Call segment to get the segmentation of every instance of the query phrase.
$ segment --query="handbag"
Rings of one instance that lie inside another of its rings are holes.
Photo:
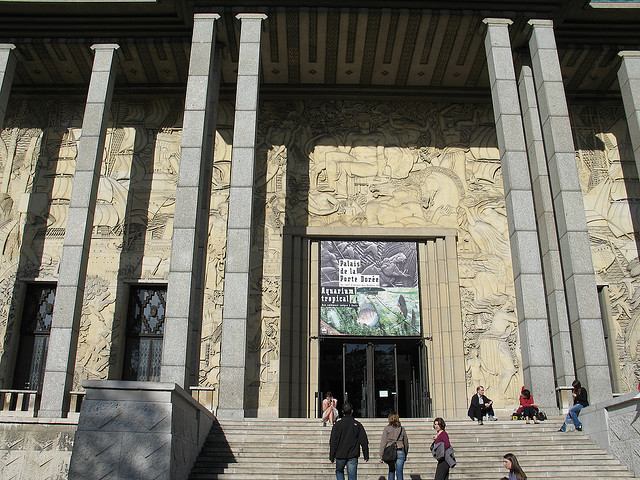
[[[456,466],[457,462],[455,458],[455,453],[453,448],[449,447],[445,452],[444,459],[447,463],[450,468],[454,468]]]
[[[402,431],[402,426],[400,432],[398,435],[397,440],[392,443],[386,446],[383,451],[382,460],[386,463],[390,464],[396,462],[397,456],[397,443],[402,435],[403,429]]]
[[[433,457],[437,460],[439,460],[444,459],[445,455],[445,451],[444,444],[443,442],[438,442],[436,443],[435,441],[431,443],[430,450]]]

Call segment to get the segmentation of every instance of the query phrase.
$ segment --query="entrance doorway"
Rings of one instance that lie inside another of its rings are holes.
[[[329,390],[338,401],[339,407],[347,400],[352,406],[356,417],[364,418],[387,417],[391,411],[397,411],[402,418],[425,417],[429,415],[429,394],[426,380],[427,376],[426,354],[424,343],[419,339],[378,338],[366,339],[322,338],[320,344],[319,398],[323,398]]]

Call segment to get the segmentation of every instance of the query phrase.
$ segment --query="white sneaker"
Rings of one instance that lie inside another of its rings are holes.
[[[488,420],[489,419],[491,421],[496,421],[498,420],[497,417],[493,416],[489,416]]]

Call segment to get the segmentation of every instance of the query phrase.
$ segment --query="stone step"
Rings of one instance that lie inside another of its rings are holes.
[[[527,424],[519,422],[508,422],[486,422],[482,425],[472,422],[467,422],[457,425],[451,425],[447,424],[447,431],[452,432],[469,431],[469,430],[489,432],[498,431],[504,432],[519,431],[520,428],[526,428],[531,430],[546,431],[557,430],[563,422],[557,421],[551,422],[547,421],[536,424]],[[293,425],[226,425],[222,424],[220,427],[226,432],[249,431],[269,431],[292,432],[323,432],[330,434],[332,427],[319,425],[301,425],[297,426]],[[420,431],[433,431],[432,426],[423,424],[407,425],[403,423],[403,427],[409,432]],[[386,424],[372,426],[364,425],[366,432],[382,432]]]
[[[536,424],[529,424],[518,422],[497,422],[491,423],[487,422],[482,425],[472,422],[468,422],[458,425],[447,425],[447,431],[465,431],[471,429],[489,431],[497,430],[502,431],[516,430],[523,427],[543,430],[556,429],[560,426],[562,422],[547,422],[549,421]],[[220,425],[226,431],[238,431],[259,429],[263,430],[298,431],[322,431],[330,433],[332,426],[310,425],[302,425],[298,426],[290,425],[281,425],[283,426],[271,425],[260,426],[254,425]],[[433,431],[432,426],[420,424],[408,425],[402,424],[409,431],[423,430],[426,431]],[[386,425],[374,426],[363,425],[367,431],[382,431]]]
[[[234,424],[265,424],[269,423],[278,425],[287,424],[321,424],[321,418],[271,418],[255,418],[233,419],[218,419],[219,423],[227,425]],[[416,423],[429,424],[433,424],[434,417],[424,417],[420,418],[401,418],[402,424],[412,424]],[[357,418],[363,425],[378,424],[383,426],[387,424],[387,418]],[[447,424],[456,424],[467,423],[472,421],[467,417],[460,419],[455,419],[447,420]],[[547,421],[552,420],[564,419],[564,415],[555,415],[548,417]],[[510,416],[499,416],[499,420],[510,420]]]
[[[296,463],[290,462],[263,462],[257,461],[249,463],[235,464],[200,464],[192,469],[192,473],[199,473],[211,471],[224,472],[259,471],[269,469],[290,473],[295,472],[305,473],[314,472],[322,472],[332,468],[326,459],[323,466],[319,464],[312,467],[306,467],[300,466],[300,460]],[[629,471],[614,462],[600,462],[596,464],[586,464],[576,465],[552,463],[546,464],[529,464],[523,462],[522,465],[526,472],[542,472],[551,470],[558,472],[577,472],[581,474],[584,469],[592,467],[600,469],[606,467],[607,473],[618,472],[629,473]],[[431,459],[423,462],[416,462],[411,459],[405,467],[420,470],[428,470],[435,469],[435,461]],[[481,466],[477,464],[461,461],[455,468],[459,471],[475,471]],[[361,461],[362,465],[358,468],[365,472],[384,468],[384,465],[375,465],[381,463],[371,460],[368,464]],[[482,466],[482,472],[501,471],[501,462],[496,461],[494,466],[487,466],[486,461]]]
[[[613,456],[600,449],[582,432],[557,433],[562,417],[556,417],[537,425],[507,420],[486,423],[482,426],[468,420],[449,421],[447,427],[459,463],[450,475],[450,479],[495,480],[503,476],[502,453],[510,451],[517,455],[529,478],[533,480],[555,478],[608,479],[635,478],[632,473]],[[335,476],[335,467],[327,460],[331,427],[323,427],[317,419],[247,419],[239,421],[224,421],[214,427],[206,441],[191,474],[190,480],[270,480],[329,479]],[[436,463],[428,450],[433,436],[431,419],[409,419],[402,421],[409,435],[411,447],[409,460],[405,466],[405,478],[413,480],[426,480],[434,477]],[[379,437],[387,423],[385,419],[367,419],[362,422],[366,429],[370,442],[371,461],[366,463],[361,459],[358,467],[360,478],[373,480],[386,479],[387,466],[377,461]]]
[[[249,455],[235,454],[223,454],[217,455],[211,452],[207,452],[207,454],[199,456],[199,464],[225,464],[240,463],[244,464],[255,463],[300,463],[297,458],[287,454],[287,452],[268,457],[264,457],[264,451],[262,455],[257,453]],[[614,457],[604,454],[597,455],[596,454],[571,456],[575,460],[580,459],[580,465],[592,465],[612,464],[619,465],[619,461]],[[544,454],[532,454],[517,450],[512,451],[519,457],[523,457],[521,463],[524,465],[536,465],[542,462],[546,465],[550,465],[558,463],[566,463],[565,460],[554,461]],[[492,461],[501,462],[501,455],[490,456],[479,454],[474,455],[471,453],[464,456],[464,464],[479,463],[486,463]],[[429,453],[429,456],[411,453],[409,457],[412,463],[428,463],[434,461]],[[320,457],[307,457],[305,459],[322,462],[327,461],[328,455],[326,453]]]
[[[521,447],[509,445],[497,446],[491,449],[486,448],[482,449],[467,449],[459,448],[454,445],[457,456],[480,457],[495,456],[497,452],[518,452],[524,455],[534,455],[541,456],[548,455],[550,448],[555,447],[551,444],[548,449],[532,446]],[[202,450],[202,456],[224,456],[224,458],[229,458],[229,456],[248,458],[252,456],[263,456],[265,452],[273,452],[273,449],[265,448],[260,449],[240,447],[236,448],[220,447],[206,448]],[[288,452],[292,455],[303,455],[307,458],[323,458],[328,457],[329,448],[319,448],[312,450],[296,448],[286,448],[278,447],[278,451]],[[578,450],[570,448],[556,449],[563,455],[569,455],[584,458],[591,456],[607,458],[607,453],[596,449],[592,446],[591,449]],[[429,450],[425,448],[412,448],[409,453],[414,456],[431,456]],[[378,448],[370,450],[370,457],[377,456]]]
[[[513,441],[497,439],[485,442],[471,441],[473,440],[466,441],[462,439],[452,437],[451,441],[455,449],[460,451],[472,449],[474,450],[479,449],[482,451],[493,451],[497,448],[509,448],[507,447],[520,448],[539,449],[557,446],[560,439],[555,438],[551,439],[542,439],[535,441],[531,438],[529,441],[523,440]],[[266,440],[261,442],[245,440],[238,440],[223,442],[206,442],[203,448],[213,448],[217,446],[225,447],[232,450],[240,448],[244,450],[252,449],[257,450],[262,450],[271,446],[276,442],[293,450],[302,450],[306,451],[323,450],[328,450],[329,446],[329,442],[297,442],[277,441],[280,439],[274,438],[269,441]],[[569,443],[564,445],[558,446],[560,450],[570,451],[593,448],[592,445],[580,443]],[[428,450],[432,439],[422,442],[417,442],[415,440],[409,444],[412,451],[419,449]],[[378,448],[378,441],[370,441],[370,450],[374,450]],[[584,440],[580,437],[580,441]]]
[[[513,439],[526,437],[527,438],[549,438],[553,437],[554,439],[571,438],[584,435],[580,432],[569,432],[563,433],[556,430],[550,431],[535,431],[530,428],[525,431],[517,432],[477,432],[472,430],[464,432],[448,431],[450,438],[468,439],[473,438],[486,439],[491,437],[496,438]],[[277,431],[263,431],[259,432],[253,431],[245,431],[241,432],[228,432],[209,435],[208,439],[216,441],[223,439],[241,439],[248,438],[259,439],[269,437],[281,439],[297,439],[295,440],[307,439],[311,441],[324,440],[328,441],[330,437],[330,433],[308,432],[296,432],[284,433]],[[407,431],[410,442],[412,438],[433,438],[434,432],[412,431]],[[373,438],[380,438],[382,432],[372,432],[368,431],[366,436],[371,440]]]
[[[194,474],[189,478],[196,480],[300,480],[301,478],[315,480],[328,480],[336,477],[333,469],[321,473],[311,472],[304,472],[303,476],[299,473],[268,472],[263,469],[262,471],[237,473],[238,472],[224,473],[211,472]],[[615,480],[623,478],[634,478],[630,473],[606,472],[604,476],[602,472],[584,472],[580,471],[576,474],[559,477],[557,472],[552,471],[527,473],[528,480],[569,478],[585,478],[603,480]],[[450,472],[449,480],[495,480],[506,474],[505,470],[488,472],[459,472],[457,467]],[[429,480],[433,478],[435,473],[435,468],[430,470],[414,470],[407,466],[404,471],[404,478],[414,480]],[[359,478],[365,480],[386,480],[387,471],[383,466],[373,474],[363,474],[359,463]]]

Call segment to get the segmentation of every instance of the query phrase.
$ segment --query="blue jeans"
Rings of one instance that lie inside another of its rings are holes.
[[[566,423],[570,418],[576,429],[581,429],[582,425],[578,418],[580,411],[584,408],[582,404],[576,404],[570,408],[565,420],[561,428],[562,432],[566,430]]]
[[[404,480],[403,469],[406,457],[406,454],[404,450],[397,450],[397,458],[395,464],[395,471],[389,470],[388,476],[388,480]]]
[[[344,471],[345,465],[347,468],[348,476],[348,480],[357,480],[357,474],[358,458],[353,458],[349,459],[336,459],[336,480],[344,480]]]

